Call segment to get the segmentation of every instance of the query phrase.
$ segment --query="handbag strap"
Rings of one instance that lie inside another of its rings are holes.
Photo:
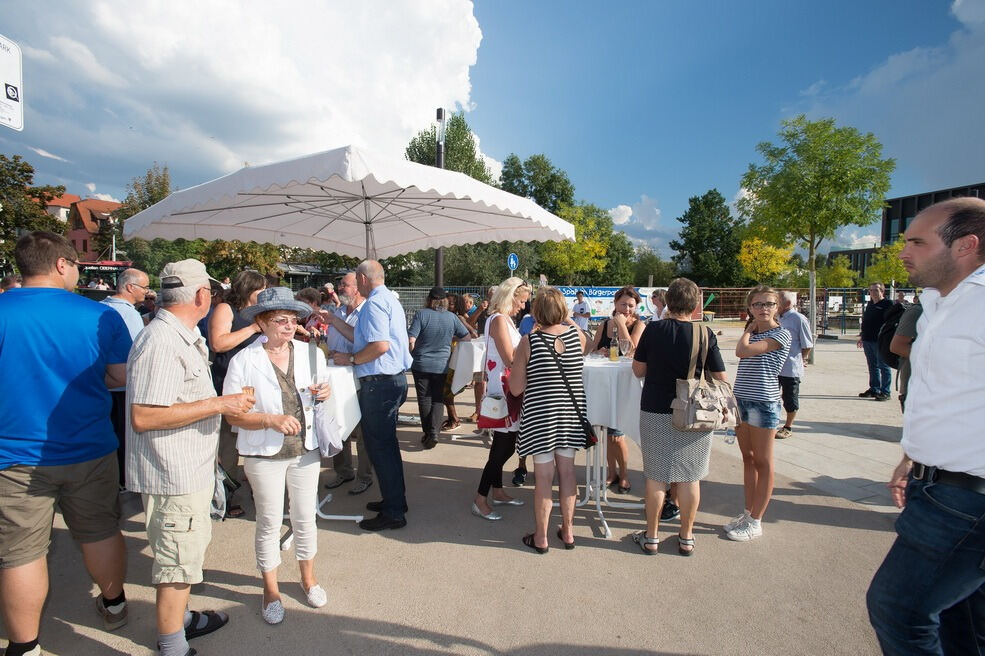
[[[318,348],[316,341],[313,340],[308,342],[309,372],[309,383],[317,377],[317,354],[316,352]],[[317,405],[320,403],[317,399],[313,399],[313,404]]]
[[[553,345],[549,343],[545,332],[537,332],[541,337],[542,344],[551,354],[558,368],[564,385],[579,416],[579,418],[586,426],[590,426],[590,424],[585,416],[581,412],[574,394],[558,355]],[[559,340],[559,335],[554,338]]]
[[[692,322],[692,343],[688,375],[688,379],[694,378],[697,366],[698,358],[700,353],[700,360],[702,364],[703,376],[706,380],[711,381],[711,377],[707,367],[708,343],[706,329],[698,323]]]

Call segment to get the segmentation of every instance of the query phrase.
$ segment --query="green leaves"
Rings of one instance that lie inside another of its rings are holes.
[[[683,224],[679,239],[670,242],[669,246],[678,252],[673,258],[681,274],[693,279],[700,286],[729,286],[741,283],[742,279],[738,257],[740,246],[739,234],[741,222],[733,218],[723,196],[715,188],[702,195],[689,198],[689,208],[678,220]]]
[[[24,231],[28,232],[40,230],[63,234],[68,226],[45,212],[45,205],[53,199],[65,193],[65,186],[33,186],[34,167],[18,155],[8,158],[0,153],[0,275],[5,275],[14,271],[14,261],[13,254],[19,232]]]

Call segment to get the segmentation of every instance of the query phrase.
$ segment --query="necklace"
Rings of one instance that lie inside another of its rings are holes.
[[[290,346],[290,342],[286,342],[279,350],[275,350],[266,346],[263,347],[265,351],[267,351],[269,355],[282,355],[288,351]]]

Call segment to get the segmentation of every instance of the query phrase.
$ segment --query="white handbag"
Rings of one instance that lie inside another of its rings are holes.
[[[340,428],[336,419],[333,405],[328,403],[313,401],[313,416],[312,427],[322,456],[328,458],[342,452],[343,440]],[[317,344],[312,341],[309,345],[309,370],[313,379],[317,371]]]

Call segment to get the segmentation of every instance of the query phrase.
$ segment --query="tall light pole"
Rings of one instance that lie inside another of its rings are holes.
[[[445,151],[445,113],[443,108],[438,108],[436,114],[438,123],[435,166],[440,169],[444,169]],[[435,285],[443,288],[443,247],[439,246],[435,251]]]

